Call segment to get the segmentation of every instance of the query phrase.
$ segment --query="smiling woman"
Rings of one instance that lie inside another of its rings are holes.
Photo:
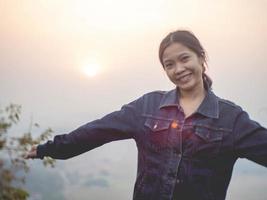
[[[178,30],[168,34],[160,43],[159,52],[159,58],[163,68],[168,77],[174,84],[175,88],[169,91],[152,91],[121,107],[121,109],[110,113],[100,118],[87,123],[66,134],[58,134],[51,140],[33,147],[28,153],[26,158],[37,158],[42,159],[47,156],[57,159],[67,159],[94,149],[112,141],[131,139],[135,140],[138,152],[136,181],[134,187],[133,200],[145,200],[149,199],[158,200],[225,200],[234,165],[238,158],[246,158],[267,168],[267,129],[249,117],[248,113],[234,103],[219,97],[212,90],[212,81],[205,73],[206,53],[200,42],[192,32],[185,30]],[[89,62],[85,67],[85,72],[90,76],[95,76],[99,68],[97,64]],[[94,60],[92,55],[90,61]]]

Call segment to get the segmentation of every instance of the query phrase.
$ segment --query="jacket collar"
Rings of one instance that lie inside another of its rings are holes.
[[[197,110],[196,113],[199,113],[205,116],[212,118],[218,118],[219,116],[219,108],[218,97],[209,89],[206,94],[205,98],[204,99]],[[161,100],[159,108],[161,109],[162,108],[171,106],[175,106],[179,108],[180,108],[179,101],[179,92],[177,88],[174,89],[165,93]]]

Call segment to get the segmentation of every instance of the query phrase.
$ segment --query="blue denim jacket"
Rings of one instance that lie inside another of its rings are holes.
[[[235,161],[239,158],[246,158],[267,167],[267,130],[257,123],[249,118],[248,114],[235,104],[216,96],[212,91],[208,90],[205,98],[196,112],[186,118],[182,109],[179,104],[179,91],[175,89],[168,92],[160,91],[151,92],[124,106],[118,111],[113,112],[100,119],[90,122],[67,134],[55,136],[54,140],[38,146],[37,155],[42,159],[45,155],[57,159],[66,159],[80,154],[112,141],[131,138],[135,140],[138,150],[138,169],[133,198],[135,200],[167,200],[176,199],[189,200],[193,199],[204,200],[221,200],[225,199],[226,194]]]

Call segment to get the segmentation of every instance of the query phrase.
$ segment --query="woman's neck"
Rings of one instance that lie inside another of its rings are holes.
[[[206,94],[206,93],[205,89],[203,85],[199,85],[201,86],[197,88],[192,89],[194,90],[184,91],[180,91],[180,99],[186,100],[189,101],[200,100],[200,99],[203,100]]]
[[[186,118],[194,113],[198,108],[204,99],[206,95],[206,91],[205,91],[204,87],[200,88],[199,88],[192,91],[180,91],[180,94],[179,103],[182,108]]]

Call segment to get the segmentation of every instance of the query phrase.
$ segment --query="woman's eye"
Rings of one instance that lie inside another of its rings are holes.
[[[184,62],[186,62],[189,58],[189,56],[185,56],[180,59]]]
[[[171,68],[173,64],[171,63],[167,63],[169,64],[165,64],[166,69],[167,68]]]

